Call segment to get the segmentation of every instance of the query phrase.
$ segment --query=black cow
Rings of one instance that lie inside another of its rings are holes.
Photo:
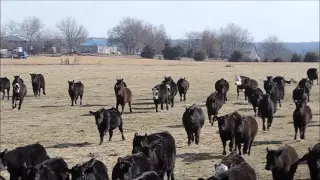
[[[240,164],[244,162],[246,162],[244,158],[240,155],[239,155],[235,152],[231,152],[230,154],[222,158],[221,162],[216,164],[215,165],[215,172],[219,172],[218,173],[222,171],[225,171],[231,168],[232,166]]]
[[[270,95],[268,94],[263,94],[261,99],[258,105],[258,110],[260,113],[260,117],[262,118],[263,124],[263,128],[264,132],[266,130],[265,125],[265,118],[267,118],[267,129],[269,130],[273,121],[273,117],[276,111],[276,103],[275,103],[270,99]]]
[[[88,161],[82,164],[83,165],[78,164],[71,168],[69,171],[71,173],[72,179],[73,180],[109,180],[108,171],[108,170],[105,164],[102,162],[94,158],[93,158]]]
[[[208,180],[255,180],[257,179],[255,171],[248,163],[244,162],[241,163],[237,165],[233,165],[230,169],[224,170],[219,171],[221,172],[215,172],[217,173],[213,176],[207,179]],[[204,180],[203,178],[199,178],[198,180]]]
[[[189,88],[189,83],[185,78],[184,76],[184,78],[180,78],[177,82],[177,85],[180,97],[180,101],[182,101],[182,94],[183,96],[183,101],[186,101],[186,94]]]
[[[253,117],[249,116],[244,116],[240,117],[238,116],[234,116],[235,122],[235,143],[238,148],[239,153],[241,156],[241,143],[243,143],[244,144],[243,149],[243,154],[247,154],[247,152],[249,156],[251,152],[252,141],[253,142],[256,135],[258,131],[258,124],[256,120]]]
[[[46,96],[45,89],[45,80],[43,75],[41,74],[30,73],[31,79],[34,95],[36,98],[36,96],[40,96],[40,92],[41,88],[42,88],[44,96],[45,94]]]
[[[217,117],[219,132],[220,137],[222,142],[223,148],[223,155],[226,155],[226,149],[225,151],[226,146],[226,142],[229,141],[229,148],[230,152],[233,152],[233,146],[235,142],[235,117],[241,117],[241,116],[238,112],[235,112],[228,114],[218,117]]]
[[[189,107],[186,107],[186,109],[183,115],[182,120],[183,124],[187,134],[188,140],[188,145],[190,145],[195,139],[195,143],[198,144],[199,142],[200,135],[201,129],[203,126],[205,118],[204,114],[200,106],[194,104]]]
[[[305,88],[301,88],[298,86],[293,90],[293,94],[292,97],[295,103],[298,101],[302,101],[306,103],[307,103],[308,96],[306,92],[305,93]]]
[[[222,107],[224,103],[224,95],[216,91],[216,92],[210,94],[206,101],[207,112],[208,114],[209,121],[213,127],[214,121],[215,121],[219,111]]]
[[[257,115],[257,108],[259,103],[262,98],[263,92],[260,88],[255,88],[251,90],[251,95],[248,96],[249,103],[251,103],[253,107],[254,113],[254,117],[258,116]],[[258,110],[258,114],[259,116],[259,112]]]
[[[251,79],[248,77],[244,76],[240,76],[236,75],[235,78],[235,84],[237,87],[237,101],[239,97],[239,91],[240,89],[243,90],[245,89],[245,83],[243,83],[247,80],[245,79]],[[244,94],[245,96],[245,100],[247,100],[246,94]]]
[[[24,173],[22,180],[41,180],[45,179],[60,180],[69,180],[69,171],[68,166],[64,159],[60,157],[55,157],[57,158],[51,158],[44,161],[36,165],[28,166],[25,164],[23,165]]]
[[[319,180],[320,178],[320,143],[318,143],[308,148],[308,150],[309,152],[305,154],[302,158],[299,159],[299,162],[307,161],[308,166],[309,168],[309,172],[311,180]]]
[[[91,111],[88,112],[93,115],[94,115],[96,124],[100,135],[100,141],[99,145],[101,145],[103,141],[104,136],[108,131],[109,133],[109,141],[111,141],[113,134],[113,130],[118,127],[120,132],[121,132],[122,138],[122,140],[126,140],[125,139],[123,131],[123,121],[121,115],[121,114],[116,108],[112,107],[113,108],[105,109],[103,108],[95,112]]]
[[[167,131],[163,131],[161,132],[153,133],[148,135],[147,133],[144,135],[138,135],[137,131],[134,136],[132,144],[133,144],[132,154],[139,153],[137,152],[142,152],[142,146],[145,145],[151,144],[153,142],[162,138],[168,139],[172,141],[173,138],[171,134]]]
[[[80,81],[75,83],[74,80],[72,81],[68,81],[69,87],[68,92],[71,99],[71,106],[74,106],[74,104],[77,104],[77,101],[80,96],[80,107],[82,104],[82,99],[84,91],[84,86],[82,82]]]
[[[308,103],[310,100],[309,101],[310,94],[310,90],[311,92],[312,85],[311,81],[305,78],[303,78],[299,81],[298,86],[300,88],[304,88],[305,90],[305,94],[306,92],[308,99]]]
[[[7,100],[9,100],[10,83],[10,80],[6,77],[2,77],[4,78],[0,78],[0,90],[3,94],[2,99],[3,100],[5,96],[5,89],[7,92]]]
[[[154,169],[151,165],[150,161],[147,155],[146,156],[143,152],[139,152],[125,157],[119,157],[117,161],[117,162],[113,168],[112,175],[112,180],[132,180],[132,179],[137,177],[141,174],[148,171],[152,171]]]
[[[24,81],[21,77],[20,79],[20,75],[16,75],[15,77],[14,75],[14,81],[13,79],[12,85],[16,84],[17,83],[22,84],[20,83],[24,83]]]
[[[319,82],[318,76],[318,72],[317,68],[309,68],[307,71],[307,76],[309,80],[310,80],[312,85],[313,85],[313,80],[317,80],[317,86]]]
[[[15,83],[13,86],[12,104],[12,109],[15,109],[17,105],[17,101],[19,100],[19,103],[18,110],[22,109],[21,108],[21,106],[27,93],[27,88],[25,84],[23,83]]]
[[[300,139],[305,139],[305,132],[308,126],[311,121],[312,117],[312,113],[311,109],[305,102],[301,101],[297,101],[296,104],[296,108],[293,113],[293,122],[295,130],[294,140],[296,140],[297,132],[299,128],[300,135]]]
[[[157,174],[156,172],[152,171],[148,171],[143,173],[140,175],[140,176],[132,180],[161,180]]]
[[[273,180],[292,180],[294,179],[294,175],[296,171],[299,161],[298,155],[295,149],[288,145],[286,145],[281,147],[276,150],[269,150],[267,147],[267,154],[266,158],[267,162],[265,168],[267,170],[271,170],[272,172]]]
[[[285,92],[285,85],[287,84],[291,84],[291,81],[284,80],[286,79],[282,76],[277,76],[273,78],[273,80],[275,83],[276,81],[279,87],[281,96],[281,100],[284,100]]]
[[[40,144],[38,143],[34,143],[36,144],[32,144],[24,146],[18,147],[10,151],[9,152],[6,148],[3,152],[0,153],[0,171],[6,170],[9,172],[10,176],[10,180],[18,180],[23,174],[23,165],[24,163],[28,166],[36,165],[48,159],[49,159],[49,157],[47,153],[45,148]]]
[[[280,87],[278,83],[274,81],[273,82],[272,76],[267,76],[267,80],[264,80],[264,88],[266,92],[266,94],[268,94],[270,95],[270,99],[276,104],[279,103],[280,108],[281,106],[281,97],[283,97],[283,96],[282,92],[283,93],[280,89]]]
[[[162,83],[152,88],[152,94],[155,106],[156,112],[158,112],[158,107],[159,103],[161,106],[161,110],[165,109],[163,107],[164,102],[166,104],[166,108],[168,111],[169,107],[170,96],[171,90],[170,85]]]
[[[164,175],[166,174],[168,180],[174,180],[174,171],[176,155],[176,148],[175,141],[173,138],[167,139],[169,138],[162,138],[155,141],[154,141],[150,144],[144,144],[142,147],[142,152],[146,155],[147,155],[151,164],[152,170],[154,170],[162,180],[164,179]]]
[[[248,97],[252,94],[252,90],[256,88],[258,88],[258,82],[256,80],[249,78],[251,79],[245,79],[244,82],[244,92],[246,99],[244,100],[247,100],[247,98],[249,103],[249,98]]]
[[[227,93],[229,90],[229,83],[224,79],[222,78],[220,79],[217,81],[216,80],[215,86],[215,90],[220,93],[223,94],[224,98],[224,104],[226,100],[227,102]]]
[[[116,94],[117,87],[127,87],[126,83],[125,83],[123,78],[117,78],[117,82],[115,83],[114,88],[115,96]]]
[[[131,104],[132,100],[132,93],[130,89],[126,87],[122,86],[124,85],[118,85],[120,86],[115,86],[116,105],[116,108],[117,110],[120,104],[122,109],[121,111],[121,115],[123,113],[125,105],[128,103],[130,112],[131,114],[132,112]]]
[[[165,76],[163,81],[162,82],[162,83],[170,85],[170,89],[169,100],[170,100],[169,102],[171,103],[171,107],[174,107],[174,99],[178,91],[178,88],[176,83],[172,80],[171,76],[167,76],[167,77]]]

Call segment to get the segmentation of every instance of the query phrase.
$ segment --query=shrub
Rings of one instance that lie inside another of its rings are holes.
[[[194,56],[193,49],[189,49],[186,54],[187,57],[189,58],[193,58]]]
[[[227,60],[230,62],[240,62],[240,61],[242,57],[242,53],[240,51],[236,51],[236,49],[231,55],[231,57]]]
[[[296,53],[295,53],[292,55],[291,62],[302,62],[302,57]]]
[[[284,62],[284,60],[280,57],[276,57],[278,58],[273,59],[273,62]]]
[[[316,53],[312,52],[308,52],[305,54],[304,61],[305,62],[318,62],[319,61],[319,57]]]
[[[206,57],[206,53],[203,51],[197,51],[194,56],[194,60],[197,61],[204,61]]]
[[[162,52],[164,59],[169,60],[180,60],[178,59],[182,56],[180,56],[180,52],[179,47],[175,46],[176,47],[171,47],[170,45],[166,45],[164,49],[163,48]]]
[[[148,45],[144,47],[140,55],[141,55],[142,58],[148,58],[152,59],[155,55],[155,49]]]

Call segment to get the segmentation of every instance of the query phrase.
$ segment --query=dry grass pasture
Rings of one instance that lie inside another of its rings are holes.
[[[11,109],[11,100],[1,100],[1,152],[6,148],[11,149],[20,146],[38,142],[45,146],[51,157],[59,156],[64,157],[70,167],[88,160],[93,157],[103,161],[107,166],[111,178],[112,169],[118,157],[129,155],[132,149],[132,140],[135,132],[142,134],[167,130],[175,137],[177,148],[177,154],[175,174],[177,180],[195,180],[201,177],[208,177],[213,174],[214,164],[222,158],[222,145],[218,132],[217,121],[212,127],[208,121],[207,116],[200,138],[200,145],[187,146],[187,136],[182,124],[182,115],[186,106],[196,103],[201,105],[206,115],[205,99],[214,89],[214,82],[222,77],[228,80],[231,86],[228,95],[228,102],[221,108],[220,115],[226,114],[236,110],[245,115],[253,115],[252,106],[245,101],[243,93],[240,94],[240,98],[236,101],[236,88],[233,77],[237,74],[245,75],[256,79],[263,90],[262,82],[267,75],[281,75],[288,79],[292,78],[298,81],[306,75],[307,68],[320,66],[315,63],[232,63],[232,67],[225,67],[228,63],[218,62],[168,61],[103,57],[81,57],[80,65],[60,65],[60,58],[38,57],[32,57],[27,60],[1,60],[1,77],[6,76],[13,80],[13,75],[20,74],[27,84],[28,92],[20,111]],[[307,148],[319,141],[319,86],[315,85],[311,91],[311,100],[308,104],[313,112],[313,121],[309,126],[306,133],[306,140],[293,140],[294,131],[292,121],[292,114],[294,110],[294,104],[292,100],[292,91],[297,84],[286,85],[285,100],[282,107],[277,111],[270,131],[262,132],[262,120],[258,117],[259,131],[254,142],[251,156],[244,155],[245,159],[254,167],[259,180],[272,180],[271,172],[264,170],[266,153],[266,147],[276,147],[286,144],[293,146],[300,156],[307,152]],[[126,140],[122,141],[118,129],[115,130],[112,142],[108,142],[108,134],[106,135],[105,142],[99,147],[99,136],[93,117],[88,115],[90,110],[94,111],[104,107],[116,106],[113,87],[118,76],[122,76],[133,93],[133,111],[131,115],[126,105],[124,116],[124,132]],[[180,102],[177,94],[175,107],[156,113],[152,102],[151,88],[162,80],[164,75],[171,75],[176,82],[179,77],[185,77],[191,83],[186,102]],[[68,92],[68,80],[82,81],[85,87],[83,105],[71,107]],[[34,97],[32,90],[30,72],[43,74],[46,80],[46,96]],[[294,179],[309,179],[309,171],[306,165],[300,165]],[[8,172],[0,172],[4,177],[8,179]]]

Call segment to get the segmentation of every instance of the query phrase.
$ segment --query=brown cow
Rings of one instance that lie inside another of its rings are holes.
[[[130,113],[132,113],[131,103],[132,99],[132,94],[130,89],[126,87],[122,86],[115,86],[116,98],[116,109],[118,109],[119,103],[122,107],[121,115],[123,113],[124,109],[126,103],[128,103],[130,109]]]
[[[297,101],[296,104],[296,108],[293,113],[293,122],[295,130],[294,140],[296,140],[297,132],[299,128],[300,134],[300,139],[305,139],[305,132],[307,128],[309,123],[311,122],[312,116],[312,111],[310,107],[303,101]]]

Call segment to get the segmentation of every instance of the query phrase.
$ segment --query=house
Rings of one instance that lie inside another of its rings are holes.
[[[242,52],[244,56],[245,57],[251,59],[253,61],[261,61],[261,58],[258,52],[255,44],[253,43],[246,43],[243,48]]]
[[[87,41],[81,44],[80,43],[79,50],[80,52],[85,53],[90,53],[107,54],[114,54],[118,53],[117,47],[108,42],[107,39],[103,38],[89,38]]]
[[[8,51],[12,51],[12,50],[17,48],[18,47],[22,47],[25,51],[27,47],[27,40],[21,38],[17,36],[11,35],[7,36],[3,36],[1,39],[1,46],[4,46],[0,48],[4,49],[8,49]]]

